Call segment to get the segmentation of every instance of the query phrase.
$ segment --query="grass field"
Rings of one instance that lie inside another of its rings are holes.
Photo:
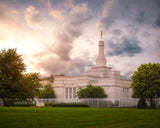
[[[23,107],[0,107],[0,128],[160,128],[160,108],[158,108],[153,110],[145,109],[147,110],[142,110],[134,108],[61,108],[43,107],[45,108]]]

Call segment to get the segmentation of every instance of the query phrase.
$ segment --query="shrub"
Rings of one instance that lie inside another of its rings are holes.
[[[146,99],[142,97],[141,97],[138,102],[137,107],[137,108],[142,109],[146,109],[147,108]]]
[[[107,97],[107,93],[106,95],[104,89],[100,86],[94,86],[90,84],[91,85],[86,85],[88,86],[84,88],[80,88],[77,93],[77,96],[80,98],[106,98]]]
[[[39,90],[38,97],[39,98],[56,98],[55,92],[54,91],[52,87],[51,88],[51,84],[46,84],[48,85],[45,85],[43,90]]]
[[[68,103],[45,103],[46,108],[47,107],[52,107],[50,106],[55,107],[88,107],[88,105],[86,104],[82,104]]]
[[[45,107],[52,107],[53,105],[53,103],[45,103]]]
[[[9,99],[4,102],[4,106],[10,107],[8,106],[13,106],[13,105],[15,102],[15,100]]]
[[[16,103],[11,106],[24,107],[35,106],[35,104],[31,103]]]

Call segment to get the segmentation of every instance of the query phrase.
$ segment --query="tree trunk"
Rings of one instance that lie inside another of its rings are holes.
[[[152,109],[156,107],[152,97],[150,97],[150,109]]]
[[[3,106],[6,106],[6,102],[5,98],[2,98],[3,102]]]

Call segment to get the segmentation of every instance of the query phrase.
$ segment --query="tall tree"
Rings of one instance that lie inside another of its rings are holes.
[[[86,88],[82,88],[77,92],[77,96],[80,98],[106,98],[107,96],[105,93],[103,88],[99,86],[94,86],[90,84],[89,86],[88,84]]]
[[[16,93],[15,88],[15,86],[14,86],[16,82],[17,82],[21,79],[22,75],[22,71],[23,73],[25,70],[25,64],[23,62],[21,55],[18,55],[16,51],[16,49],[7,49],[9,50],[4,49],[0,51],[0,96],[3,100],[5,103],[5,98],[15,98],[16,96],[15,91]]]
[[[149,99],[150,103],[150,108],[153,108],[154,106],[153,98],[159,98],[160,96],[160,64],[158,63],[150,63],[148,64],[142,64],[134,74],[133,73],[132,80],[133,96],[135,97]]]
[[[7,49],[9,50],[4,49],[0,51],[0,98],[2,98],[4,102],[8,100],[6,99],[12,99],[25,100],[29,98],[33,98],[33,93],[35,93],[39,86],[39,83],[38,74],[35,73],[31,74],[25,74],[24,76],[25,69],[26,69],[21,55],[17,54],[16,49]]]

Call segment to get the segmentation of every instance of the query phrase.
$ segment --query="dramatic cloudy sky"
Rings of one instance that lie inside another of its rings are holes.
[[[0,49],[17,48],[17,52],[22,55],[27,67],[27,72],[38,72],[44,75],[53,74],[80,75],[83,71],[88,69],[88,67],[95,65],[95,61],[97,56],[97,46],[100,39],[100,30],[103,30],[104,34],[103,39],[105,42],[105,56],[107,60],[107,65],[113,67],[113,69],[121,71],[121,75],[128,78],[136,69],[140,64],[152,62],[160,62],[160,0],[0,0]]]

